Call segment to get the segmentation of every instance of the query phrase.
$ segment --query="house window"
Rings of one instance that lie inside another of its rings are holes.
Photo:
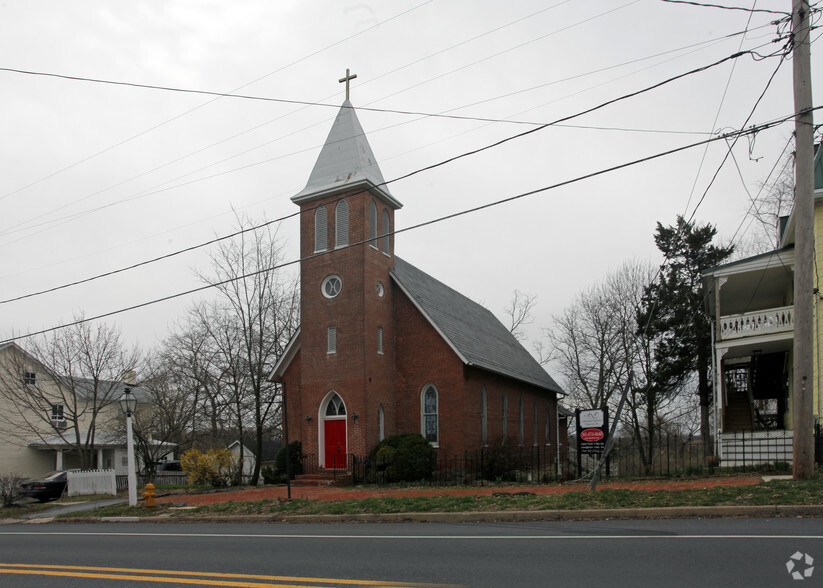
[[[336,207],[335,222],[335,236],[336,234],[335,245],[337,248],[347,246],[349,242],[349,205],[345,200],[341,200]]]
[[[328,228],[327,211],[325,206],[319,206],[315,212],[315,238],[314,251],[317,252],[325,251],[328,246]]]
[[[507,392],[503,390],[502,397],[502,424],[501,429],[504,440],[508,434],[508,409]]]
[[[519,401],[519,444],[522,445],[524,444],[524,402],[521,394]]]
[[[381,441],[385,439],[384,411],[382,404],[378,408],[378,440]]]
[[[545,442],[546,446],[551,445],[551,411],[550,404],[547,400],[546,405],[546,411],[545,409],[546,416],[545,437],[546,435]]]
[[[481,392],[481,441],[485,446],[488,442],[488,396],[486,387],[483,385]]]
[[[127,454],[125,454],[121,456],[121,466],[127,468],[128,466],[128,458]]]
[[[387,255],[389,254],[390,236],[389,237],[390,229],[390,218],[388,210],[384,208],[382,215],[382,235],[381,242],[382,252]]]
[[[64,404],[53,404],[51,407],[51,422],[52,426],[56,429],[61,429],[66,428],[66,421],[64,413]]]
[[[438,411],[438,392],[432,384],[428,384],[424,389],[421,400],[422,400],[421,413],[422,411],[422,432],[426,440],[436,446],[439,440]]]
[[[332,327],[328,327],[327,334],[327,354],[335,354],[337,350],[337,335],[335,326],[330,326]]]
[[[378,354],[383,354],[383,328],[378,326],[377,331],[377,348]]]
[[[37,379],[35,371],[23,371],[23,381],[24,385],[33,386],[37,385]]]
[[[533,406],[533,445],[537,446],[539,441],[538,436],[538,402],[535,398]]]
[[[378,248],[377,240],[378,230],[377,224],[378,220],[377,207],[373,199],[372,201],[371,199],[369,207],[369,242],[370,246],[376,249]]]

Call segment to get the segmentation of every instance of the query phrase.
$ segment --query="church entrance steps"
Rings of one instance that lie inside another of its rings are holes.
[[[344,472],[321,471],[320,473],[312,474],[306,474],[296,475],[292,484],[296,486],[338,486],[351,486],[353,482],[352,475],[348,473]]]

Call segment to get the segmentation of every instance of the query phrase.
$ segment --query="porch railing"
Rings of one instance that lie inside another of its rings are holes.
[[[793,306],[788,306],[759,311],[720,317],[720,340],[727,340],[759,335],[793,331]]]

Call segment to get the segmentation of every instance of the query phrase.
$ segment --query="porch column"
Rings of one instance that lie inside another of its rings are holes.
[[[55,470],[59,470],[58,471],[63,469],[63,455],[62,451],[58,450],[56,450]]]
[[[100,470],[103,469],[103,463],[104,465],[103,456],[104,452],[102,448],[98,448],[97,451],[96,469]]]

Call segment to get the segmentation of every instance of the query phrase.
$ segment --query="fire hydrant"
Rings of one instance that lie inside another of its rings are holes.
[[[145,501],[143,505],[147,508],[153,508],[156,506],[155,501],[156,493],[154,484],[148,483],[145,488],[145,491],[141,494]]]

